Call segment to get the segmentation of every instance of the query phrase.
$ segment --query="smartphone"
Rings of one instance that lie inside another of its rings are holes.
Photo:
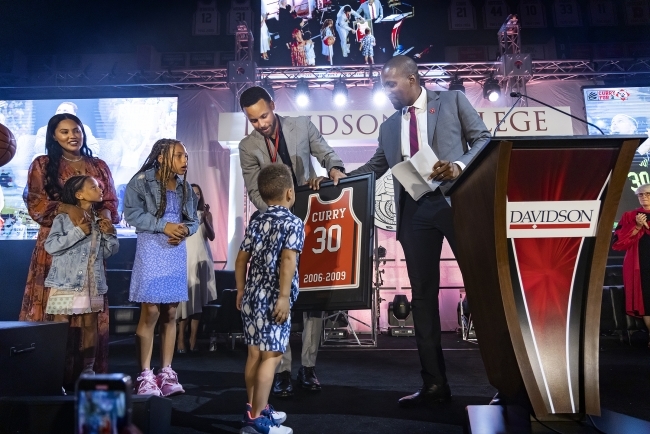
[[[76,434],[117,434],[131,423],[131,400],[132,382],[130,376],[122,374],[99,374],[95,375],[82,375],[76,383]]]

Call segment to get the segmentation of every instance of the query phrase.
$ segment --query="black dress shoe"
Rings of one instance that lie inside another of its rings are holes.
[[[451,392],[448,384],[438,385],[424,386],[415,393],[401,398],[398,402],[400,407],[407,408],[411,408],[423,405],[433,405],[447,402],[451,400]]]
[[[273,396],[283,398],[287,398],[293,396],[293,387],[291,379],[291,375],[290,371],[283,371],[275,374],[274,379],[272,392]]]
[[[305,389],[316,392],[321,390],[321,386],[316,376],[315,371],[315,367],[306,367],[302,366],[299,370],[298,375],[298,381],[303,389]]]

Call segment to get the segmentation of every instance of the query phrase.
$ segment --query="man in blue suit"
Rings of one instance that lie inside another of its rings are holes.
[[[438,299],[440,274],[439,267],[443,238],[447,238],[451,248],[455,251],[455,239],[451,207],[444,194],[451,181],[457,178],[474,157],[490,141],[490,134],[482,120],[463,93],[456,91],[438,92],[428,91],[421,86],[416,63],[407,56],[394,56],[382,68],[381,80],[386,94],[397,111],[380,126],[377,151],[369,161],[348,175],[374,172],[378,178],[395,165],[409,158],[423,146],[431,146],[439,161],[432,167],[431,180],[444,181],[440,187],[417,200],[413,199],[394,178],[397,224],[397,238],[403,247],[412,293],[412,311],[417,344],[422,368],[423,387],[415,393],[399,399],[399,405],[405,407],[446,402],[451,399],[441,344],[441,332]]]

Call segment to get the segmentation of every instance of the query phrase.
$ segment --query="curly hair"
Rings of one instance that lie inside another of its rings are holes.
[[[149,155],[142,166],[136,174],[144,172],[154,167],[159,175],[160,183],[160,203],[155,215],[160,218],[164,215],[166,207],[166,187],[164,182],[174,176],[173,167],[173,160],[172,151],[177,144],[184,145],[180,141],[173,139],[160,139],[154,143]],[[185,207],[188,197],[187,191],[186,172],[183,177],[182,208],[185,216]],[[158,160],[158,156],[162,156],[162,164]]]
[[[67,113],[63,113],[52,116],[47,125],[45,146],[48,159],[46,167],[45,190],[51,200],[60,200],[62,192],[62,187],[59,181],[59,171],[61,159],[63,155],[63,149],[54,137],[55,131],[61,121],[68,119],[73,121],[78,125],[82,132],[84,131],[83,125],[79,118],[74,115]],[[92,151],[88,148],[84,132],[80,152],[82,157],[93,157]]]

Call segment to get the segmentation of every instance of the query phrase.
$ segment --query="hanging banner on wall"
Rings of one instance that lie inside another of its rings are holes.
[[[484,7],[484,25],[486,29],[499,29],[504,22],[507,18],[509,14],[509,9],[507,4],[505,0],[486,0]]]
[[[395,110],[385,111],[341,110],[339,111],[278,112],[282,116],[294,116],[301,115],[308,116],[326,140],[360,140],[377,139],[380,125],[393,114]],[[498,135],[505,136],[524,136],[545,135],[568,136],[574,135],[571,118],[548,108],[542,107],[522,107],[513,110],[499,130]],[[242,112],[235,113],[219,113],[218,141],[223,142],[238,142],[254,130]],[[503,107],[493,108],[477,108],[479,114],[491,132],[505,115],[510,107]],[[562,110],[570,113],[570,107],[556,107]]]
[[[591,0],[589,5],[590,15],[590,22],[591,26],[618,26],[618,18],[616,9],[613,0]]]
[[[219,23],[220,21],[215,0],[211,2],[202,1],[198,1],[197,9],[194,15],[193,27],[192,32],[193,36],[205,36],[218,35],[220,32]]]
[[[650,24],[650,5],[647,0],[626,0],[625,5],[626,20],[626,24],[631,25],[645,25]]]
[[[471,1],[467,0],[453,0],[449,7],[449,30],[476,30],[476,20],[474,7]]]
[[[529,28],[545,28],[546,26],[545,10],[541,0],[521,0],[519,7],[522,27]]]
[[[581,26],[582,24],[581,16],[577,0],[555,0],[554,8],[555,22],[556,27],[574,27]]]

